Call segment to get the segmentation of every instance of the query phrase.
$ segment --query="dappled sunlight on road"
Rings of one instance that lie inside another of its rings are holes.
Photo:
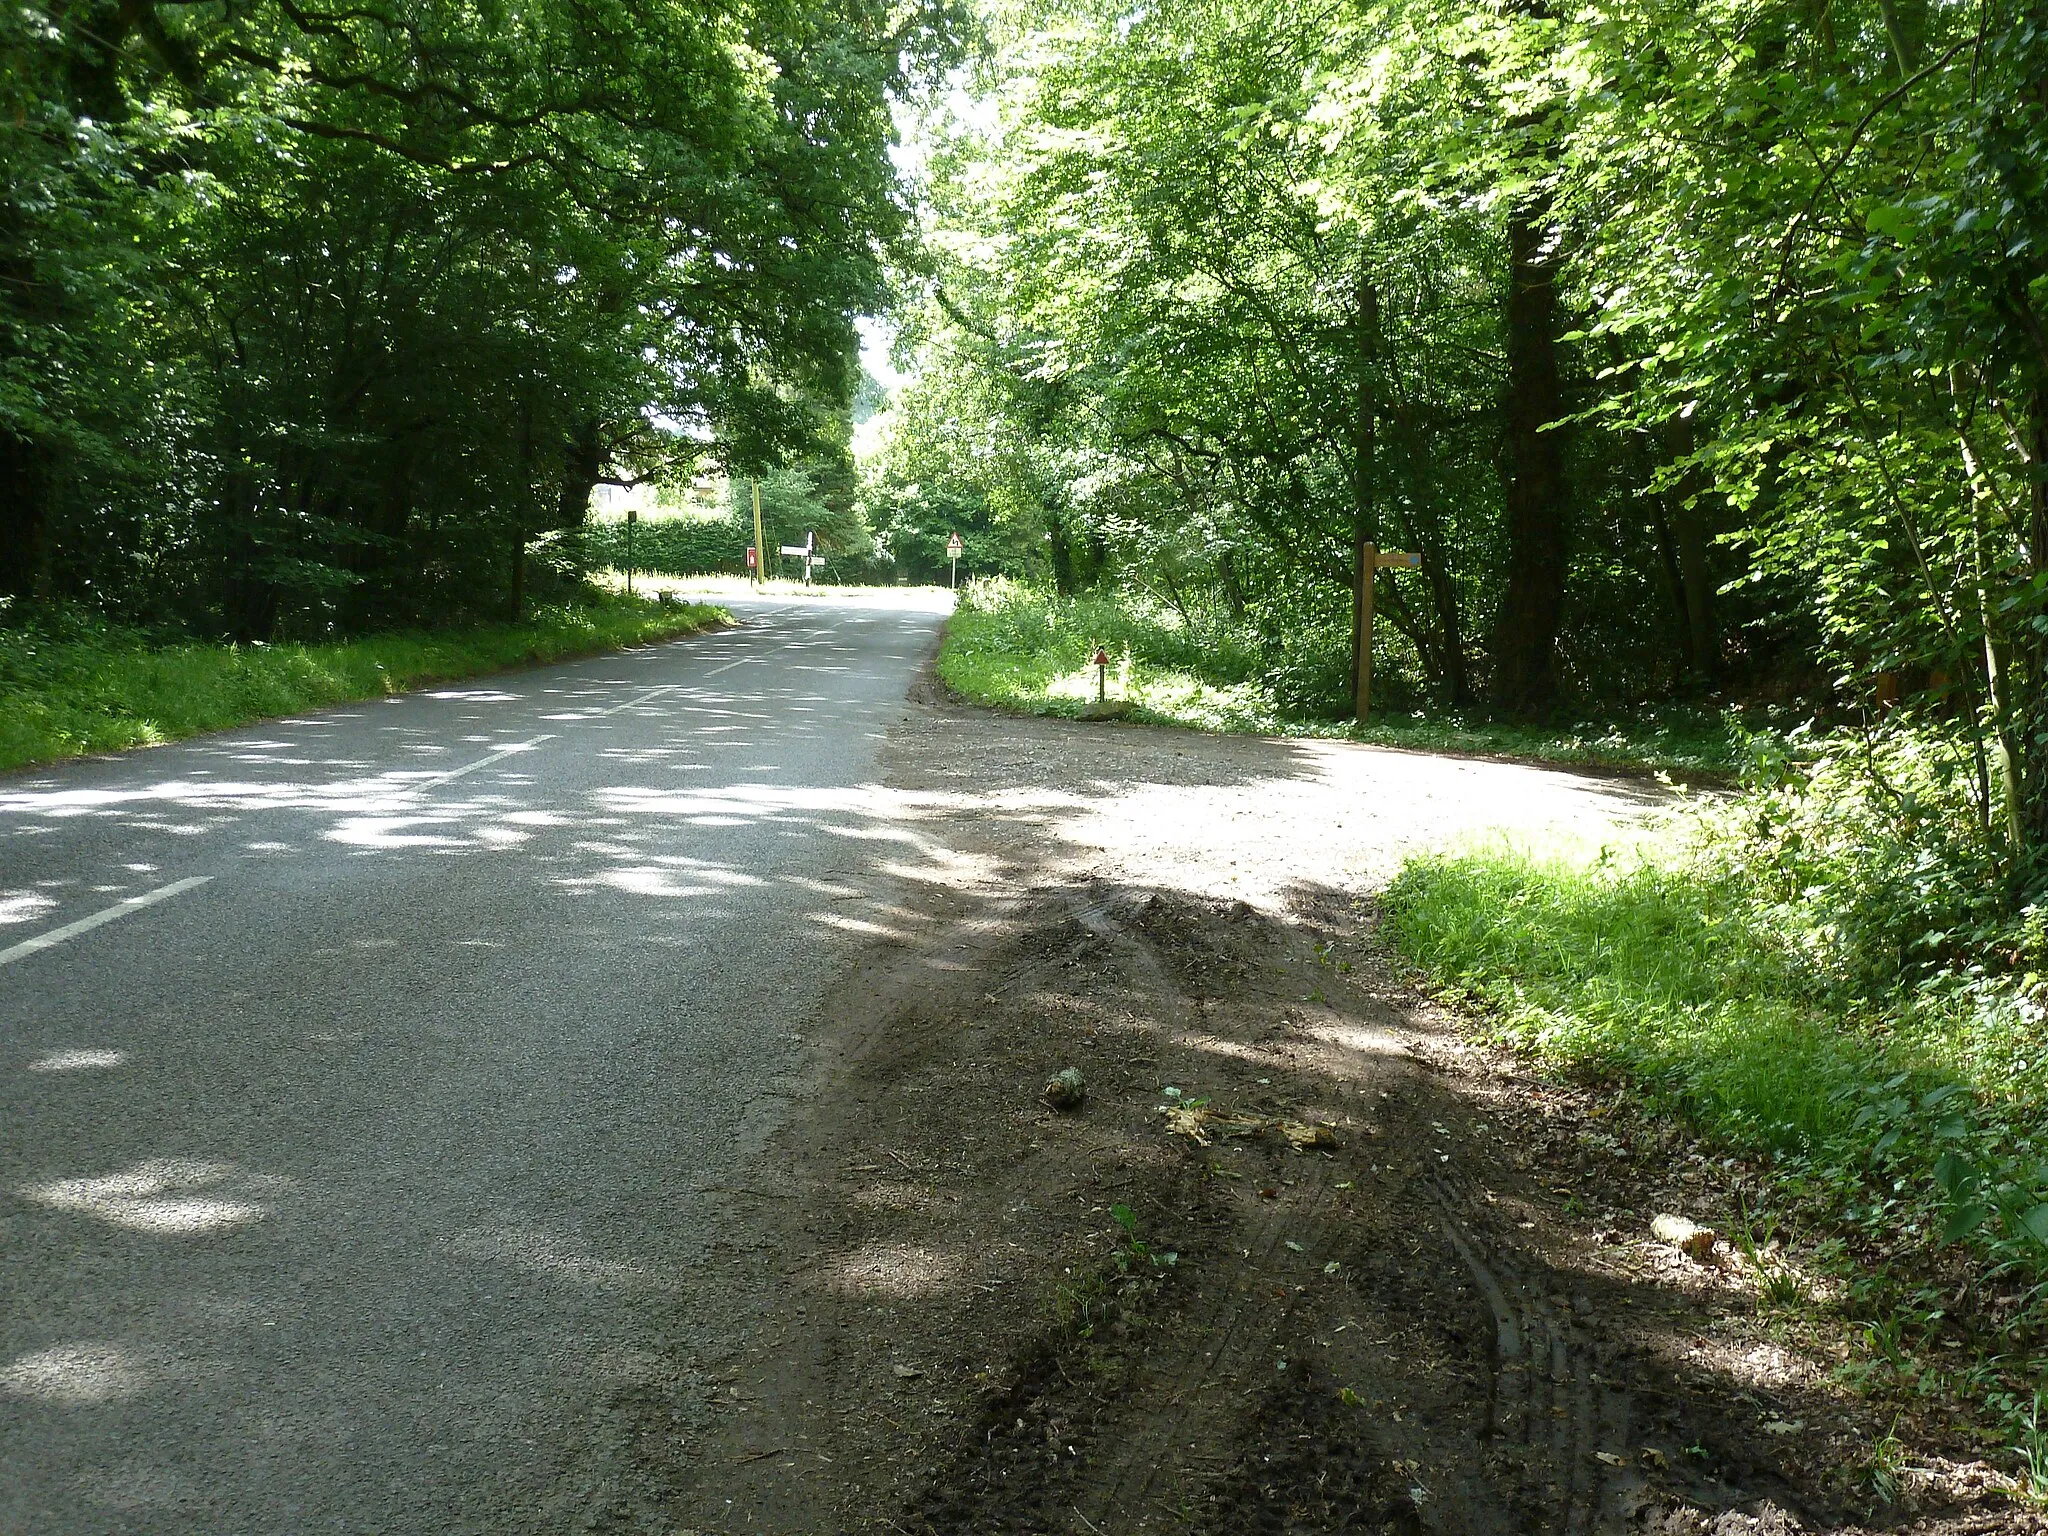
[[[51,1209],[88,1215],[132,1231],[175,1236],[211,1233],[250,1225],[264,1218],[277,1196],[290,1187],[290,1181],[277,1176],[251,1173],[227,1161],[158,1157],[110,1174],[55,1179],[26,1185],[16,1191],[22,1198]]]
[[[446,1239],[446,1250],[462,1258],[509,1266],[552,1280],[577,1286],[643,1292],[676,1292],[686,1289],[678,1276],[643,1265],[602,1258],[585,1251],[575,1239],[543,1231],[507,1226],[465,1230]]]
[[[56,1346],[20,1357],[0,1367],[0,1391],[21,1398],[37,1399],[67,1407],[97,1406],[138,1397],[151,1388],[155,1375],[129,1351],[110,1343],[82,1343]]]

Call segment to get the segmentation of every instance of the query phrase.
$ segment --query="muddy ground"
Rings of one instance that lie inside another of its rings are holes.
[[[1600,832],[1660,805],[1655,785],[1337,745],[1213,738],[1124,726],[1005,719],[927,697],[910,710],[888,746],[892,824],[862,829],[891,856],[854,861],[827,917],[873,940],[812,1031],[817,1072],[747,1188],[731,1192],[746,1235],[712,1255],[760,1289],[761,1328],[626,1404],[643,1480],[682,1490],[657,1531],[967,1534],[972,1533],[2021,1532],[2048,1528],[2012,1504],[1963,1431],[1857,1398],[1831,1374],[1851,1347],[1803,1310],[1759,1306],[1757,1275],[1726,1240],[1691,1258],[1650,1233],[1661,1212],[1728,1230],[1744,1170],[1712,1162],[1679,1137],[1622,1129],[1612,1097],[1541,1083],[1423,998],[1375,937],[1373,894],[1405,853],[1495,825]],[[1086,1103],[1063,1114],[1041,1096],[1049,1075],[1071,1065],[1086,1079]]]

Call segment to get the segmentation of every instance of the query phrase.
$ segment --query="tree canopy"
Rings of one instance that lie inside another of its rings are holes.
[[[1950,6],[1921,0],[1603,0],[1571,11],[1537,0],[1337,0],[1305,7],[1250,0],[1116,8],[1082,1],[1004,7],[978,77],[927,124],[929,231],[906,343],[918,366],[870,489],[880,517],[923,541],[934,512],[987,532],[980,546],[1065,588],[1096,579],[1222,608],[1264,636],[1282,677],[1294,652],[1345,646],[1365,545],[1418,551],[1421,574],[1369,573],[1410,695],[1523,710],[1736,688],[1801,690],[1836,718],[1916,722],[1951,744],[1984,838],[2005,849],[2016,877],[2048,827],[2048,125],[2048,10],[2034,0]],[[1347,671],[1326,666],[1301,686],[1305,707],[1346,708]]]
[[[842,438],[855,375],[852,318],[882,306],[886,263],[902,254],[911,216],[890,161],[892,98],[953,55],[959,22],[944,5],[847,0],[748,0],[639,4],[504,0],[468,5],[52,0],[13,8],[0,23],[0,177],[0,597],[88,597],[142,620],[183,622],[248,640],[410,621],[520,603],[531,544],[582,523],[595,485],[682,474],[707,457],[750,471]]]

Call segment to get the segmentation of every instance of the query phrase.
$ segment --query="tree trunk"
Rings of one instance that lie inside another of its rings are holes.
[[[49,485],[47,454],[40,444],[6,431],[0,431],[0,596],[23,598],[40,594],[47,583],[46,537]]]
[[[606,452],[599,420],[593,416],[578,420],[566,441],[561,486],[552,527],[564,531],[581,528],[588,520],[591,501],[605,467]],[[513,549],[510,602],[514,622],[524,619],[527,543],[539,531],[528,525],[528,507],[523,503],[514,508],[512,518]]]
[[[2022,721],[2016,734],[2027,759],[2017,771],[2017,783],[2025,804],[2021,820],[2028,845],[2037,848],[2048,842],[2048,753],[2043,750],[2042,694],[2048,690],[2048,649],[2036,634],[2027,645],[2034,719]],[[2027,573],[2037,583],[2048,570],[2048,382],[2042,382],[2033,391],[2027,435],[2029,440],[2027,523]]]
[[[1370,586],[1376,575],[1368,556],[1377,536],[1374,471],[1377,429],[1377,359],[1380,322],[1377,292],[1369,276],[1361,269],[1356,288],[1355,386],[1353,464],[1354,507],[1352,537],[1354,603],[1351,645],[1350,700],[1353,716],[1362,718],[1370,692]]]
[[[1677,552],[1676,539],[1659,497],[1645,497],[1649,509],[1650,529],[1657,548],[1667,597],[1676,628],[1682,675],[1691,676],[1695,662],[1684,581]]]
[[[1965,471],[1965,498],[1970,517],[1972,550],[1983,664],[1999,798],[2003,808],[2002,827],[2009,857],[2017,863],[2023,861],[2028,843],[2018,744],[2014,730],[2006,651],[1999,634],[2000,608],[1994,596],[1984,510],[1980,493],[1983,472],[1966,431],[1959,431],[1959,448]],[[1990,785],[1985,785],[1985,819],[1988,826],[1992,819]],[[1950,374],[1951,397],[1958,393],[1955,373]]]
[[[1711,687],[1718,677],[1720,645],[1714,605],[1715,586],[1709,561],[1709,533],[1703,502],[1707,493],[1695,487],[1695,494],[1673,499],[1674,549],[1687,628],[1687,649],[1692,677],[1701,685]]]
[[[222,489],[223,511],[221,523],[225,537],[223,580],[223,616],[230,638],[240,644],[266,643],[274,637],[281,595],[275,583],[258,572],[265,553],[259,529],[259,492],[255,472],[246,464],[232,460]]]
[[[1467,660],[1455,584],[1441,555],[1425,547],[1423,576],[1429,588],[1439,628],[1441,684],[1452,707],[1463,707],[1469,703],[1471,694]]]
[[[1075,588],[1075,572],[1066,524],[1057,505],[1049,499],[1045,505],[1047,528],[1047,547],[1056,593],[1063,597],[1071,596]]]
[[[603,473],[605,455],[599,421],[593,416],[578,422],[566,446],[562,485],[554,527],[565,531],[581,527],[587,519],[593,494]],[[523,509],[520,510],[521,532],[525,533]]]
[[[1926,25],[1927,11],[1926,0],[1879,0],[1879,9],[1895,71],[1902,80],[1910,76],[1919,65]]]
[[[1243,623],[1247,613],[1247,605],[1236,560],[1236,553],[1234,549],[1226,547],[1219,556],[1217,569],[1226,602],[1233,622]]]
[[[1566,497],[1561,431],[1541,430],[1564,416],[1557,346],[1559,246],[1544,205],[1519,208],[1508,223],[1510,268],[1506,312],[1507,363],[1505,524],[1508,573],[1493,637],[1493,696],[1499,705],[1515,712],[1534,712],[1548,705],[1556,695],[1555,652],[1562,615],[1567,554]]]

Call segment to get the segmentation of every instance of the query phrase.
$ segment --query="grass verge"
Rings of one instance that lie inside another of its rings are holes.
[[[1683,1122],[1751,1168],[1764,1197],[1744,1218],[1751,1230],[1784,1233],[1827,1285],[1815,1293],[1760,1294],[1760,1305],[1794,1303],[1838,1312],[1860,1344],[1837,1373],[1851,1386],[1973,1404],[2004,1428],[2023,1484],[2048,1499],[2048,1449],[2038,1395],[2048,1367],[2048,1096],[2038,1069],[2048,1046],[2035,976],[1843,989],[1829,981],[1818,928],[1804,923],[1728,845],[1729,827],[1710,819],[1617,847],[1531,850],[1502,845],[1411,860],[1385,895],[1391,938],[1453,1000],[1477,1011],[1488,1033],[1569,1079],[1622,1085],[1648,1116]]]
[[[1248,635],[1221,626],[1202,631],[1173,615],[1149,612],[1111,595],[1054,600],[999,583],[976,583],[964,590],[936,664],[941,679],[953,692],[978,704],[1030,714],[1076,717],[1095,699],[1097,676],[1088,659],[1099,644],[1111,654],[1107,691],[1136,721],[1211,731],[1345,739],[1410,749],[1523,758],[1589,767],[1673,773],[1706,781],[1725,777],[1738,767],[1740,735],[1720,713],[1675,707],[1641,710],[1628,720],[1535,724],[1491,719],[1477,712],[1382,710],[1366,726],[1284,706],[1285,679],[1271,676]]]
[[[0,630],[0,771],[70,756],[150,745],[322,706],[363,700],[520,665],[550,662],[691,634],[730,617],[712,605],[609,600],[590,604],[540,609],[527,622],[473,625],[437,631],[392,633],[332,644],[238,646],[190,643],[152,646],[132,631],[104,630],[57,640],[30,629]]]

